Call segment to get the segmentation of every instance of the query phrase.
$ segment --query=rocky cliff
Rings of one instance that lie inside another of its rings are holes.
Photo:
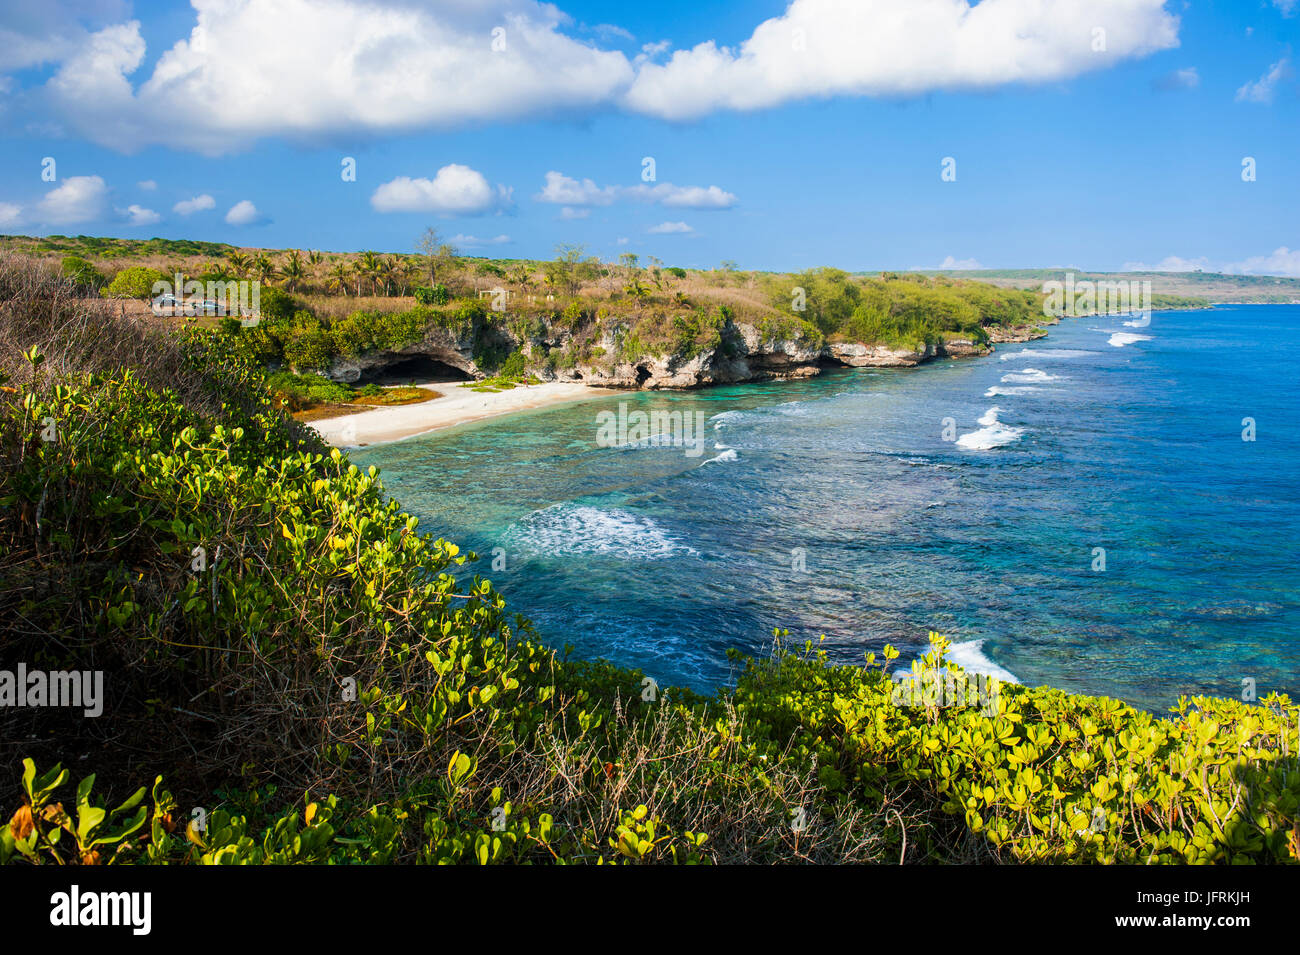
[[[619,327],[558,328],[544,321],[532,323],[532,334],[518,334],[490,321],[477,321],[459,333],[431,326],[422,340],[399,349],[334,360],[325,373],[336,381],[355,382],[413,358],[424,358],[471,378],[488,377],[482,355],[522,351],[529,371],[543,380],[582,381],[594,387],[637,389],[682,389],[759,380],[812,377],[829,367],[912,367],[939,358],[956,358],[987,355],[993,350],[988,342],[957,338],[913,348],[813,339],[805,336],[789,338],[765,332],[749,323],[726,321],[712,346],[668,352],[649,349],[632,359],[627,358]],[[1024,341],[1047,334],[1040,329],[987,329],[989,343]],[[583,355],[563,364],[547,360],[551,354],[572,354],[580,341]]]

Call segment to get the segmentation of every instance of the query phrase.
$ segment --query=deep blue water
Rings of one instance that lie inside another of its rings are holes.
[[[846,662],[891,642],[910,660],[933,628],[959,644],[955,657],[980,669],[1003,668],[1024,683],[1113,696],[1162,709],[1184,694],[1240,695],[1242,678],[1300,697],[1300,414],[1293,357],[1300,306],[1234,306],[1202,311],[1156,312],[1148,328],[1126,328],[1121,317],[1068,319],[1037,343],[999,346],[995,355],[903,370],[844,370],[803,382],[755,384],[685,393],[634,393],[527,412],[353,453],[357,464],[381,466],[388,490],[430,530],[481,554],[478,566],[550,643],[644,669],[659,681],[709,689],[732,678],[725,649],[760,650],[778,625],[800,639],[825,634],[824,648]],[[631,409],[703,411],[708,423],[707,451],[694,457],[674,446],[598,447],[597,414],[624,401]],[[1255,419],[1255,441],[1243,441],[1243,418]],[[493,549],[504,555],[504,571],[490,570]],[[796,548],[804,549],[805,572],[792,568]],[[1111,345],[1115,332],[1145,338]],[[1105,550],[1105,570],[1095,570],[1097,547]],[[948,417],[959,439],[944,441]]]

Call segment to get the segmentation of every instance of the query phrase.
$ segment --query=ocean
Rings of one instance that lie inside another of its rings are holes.
[[[1300,327],[1300,305],[1155,312],[1145,328],[1111,316],[1066,319],[1036,343],[1000,345],[992,356],[933,363],[916,369],[843,369],[804,381],[759,383],[681,393],[630,393],[530,411],[351,453],[356,464],[380,466],[388,491],[430,531],[481,555],[471,572],[488,577],[549,644],[644,670],[661,684],[709,690],[735,679],[727,648],[762,654],[779,626],[797,643],[811,638],[837,662],[861,663],[864,653],[892,643],[906,665],[938,630],[953,643],[953,659],[976,672],[1164,709],[1184,695],[1300,694],[1300,406],[1289,337]],[[620,447],[599,439],[602,412],[617,412],[680,412],[706,424],[704,446],[651,439]]]

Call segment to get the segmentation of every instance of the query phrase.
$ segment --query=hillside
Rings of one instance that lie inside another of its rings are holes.
[[[812,644],[741,660],[737,685],[704,698],[600,661],[576,661],[543,646],[483,576],[476,556],[429,532],[388,497],[376,471],[362,472],[273,405],[257,370],[221,330],[166,328],[125,319],[115,305],[27,260],[0,258],[0,675],[0,691],[35,693],[12,675],[80,670],[103,675],[102,714],[44,704],[12,709],[0,747],[0,767],[21,785],[1,789],[0,863],[613,862],[1293,861],[1300,857],[1297,706],[1274,694],[1256,704],[1196,698],[1162,719],[1113,701],[973,679],[942,658],[943,638],[905,680],[891,680],[891,647],[855,666],[831,666]]]

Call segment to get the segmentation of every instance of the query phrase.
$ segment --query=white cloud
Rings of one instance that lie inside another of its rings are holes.
[[[589,218],[591,212],[590,208],[578,208],[566,206],[561,209],[560,218],[566,220],[577,220]]]
[[[85,24],[98,28],[120,20],[129,14],[130,4],[124,0],[42,0],[38,3],[13,3],[0,6],[0,73],[58,62],[73,54],[89,37]]]
[[[18,225],[22,218],[22,211],[20,206],[12,203],[0,202],[0,228],[11,228]]]
[[[225,223],[239,226],[252,224],[262,221],[262,215],[250,200],[241,200],[228,211],[225,217]]]
[[[449,243],[454,247],[478,247],[507,244],[511,241],[511,237],[505,234],[501,234],[491,238],[480,238],[472,235],[458,234],[450,238]]]
[[[681,221],[669,222],[665,221],[646,230],[651,234],[686,234],[693,233],[694,229],[686,223]]]
[[[633,186],[600,186],[590,179],[576,180],[556,171],[548,171],[542,191],[534,196],[537,201],[564,205],[570,207],[607,206],[622,198],[677,208],[706,209],[728,209],[736,203],[737,197],[715,185],[704,187],[679,187],[669,183],[650,185],[644,183]]]
[[[128,81],[143,61],[145,46],[136,20],[112,26],[88,37],[45,87],[56,112],[86,138],[127,152],[155,143],[178,144],[215,154],[238,149],[263,136],[312,137],[342,131],[398,131],[515,118],[608,104],[630,83],[634,70],[623,52],[601,50],[559,32],[565,16],[553,5],[532,0],[487,0],[426,4],[403,0],[193,0],[197,20],[189,35],[161,54],[150,76]],[[504,28],[505,49],[493,51],[493,29]]]
[[[1235,98],[1237,102],[1249,102],[1265,104],[1272,104],[1275,95],[1277,85],[1283,80],[1289,77],[1291,72],[1289,58],[1285,57],[1272,65],[1259,80],[1245,84],[1238,89]]]
[[[1273,0],[1273,4],[1281,13],[1283,17],[1289,17],[1294,15],[1300,7],[1300,0]]]
[[[1191,259],[1173,255],[1166,257],[1153,266],[1140,262],[1125,262],[1121,271],[1191,272],[1199,270],[1206,271],[1212,271],[1208,258],[1202,257]]]
[[[1285,246],[1277,248],[1270,255],[1250,257],[1242,262],[1229,265],[1226,271],[1248,274],[1273,275],[1291,277],[1300,277],[1300,249],[1292,250]]]
[[[438,4],[400,0],[193,0],[195,25],[142,72],[146,50],[139,22],[125,19],[124,0],[64,0],[111,6],[123,16],[93,33],[67,24],[57,33],[9,31],[0,17],[0,73],[10,58],[60,64],[43,88],[43,112],[70,132],[126,153],[159,144],[221,155],[271,136],[316,143],[335,134],[393,133],[576,112],[583,115],[612,106],[672,119],[696,117],[718,109],[757,109],[809,97],[915,95],[942,89],[989,89],[1008,84],[1055,82],[1178,45],[1178,19],[1157,0],[907,0],[793,0],[784,14],[759,24],[750,38],[734,49],[709,41],[658,62],[669,49],[665,41],[645,44],[634,59],[563,33],[569,19],[554,5],[536,0],[449,0]],[[1094,51],[1094,27],[1106,28],[1105,50]],[[503,28],[504,48],[493,51],[493,29]],[[619,30],[603,30],[603,36],[627,39]]]
[[[151,225],[161,221],[161,216],[156,212],[136,204],[131,204],[124,210],[119,210],[120,214],[126,217],[128,226],[142,226]]]
[[[152,180],[144,180],[137,183],[138,188],[144,191],[156,191],[157,187],[156,181]]]
[[[53,225],[72,224],[100,219],[106,212],[108,191],[104,180],[98,176],[78,176],[67,178],[58,186],[49,191],[36,205],[33,218],[38,222]]]
[[[948,255],[939,265],[939,270],[977,270],[983,268],[979,261],[973,258],[961,259],[956,259],[952,255]]]
[[[1293,250],[1281,245],[1270,254],[1249,257],[1239,262],[1228,262],[1212,263],[1208,257],[1187,258],[1174,255],[1168,256],[1155,265],[1138,262],[1125,262],[1123,271],[1193,272],[1197,270],[1230,274],[1269,275],[1288,277],[1300,277],[1300,249]]]
[[[542,191],[534,197],[537,201],[573,206],[610,205],[615,201],[618,189],[612,186],[600,187],[590,179],[585,179],[580,182],[568,177],[557,171],[548,171],[545,176],[546,181]]]
[[[450,164],[439,169],[432,179],[401,176],[379,186],[370,198],[371,205],[377,212],[430,212],[442,215],[479,215],[508,208],[511,202],[509,189],[499,185],[494,189],[480,172],[462,164]]]
[[[215,200],[210,194],[200,194],[189,199],[177,202],[173,207],[174,212],[184,216],[188,216],[196,212],[215,208]]]
[[[973,6],[964,0],[793,0],[783,15],[763,22],[737,50],[709,41],[676,53],[664,64],[644,62],[623,102],[631,109],[670,119],[690,119],[718,109],[756,110],[803,98],[841,95],[910,96],[941,89],[987,89],[1006,84],[1058,81],[1178,45],[1178,18],[1163,10],[1163,0],[987,0]],[[1094,51],[1094,28],[1105,28],[1105,50]]]

